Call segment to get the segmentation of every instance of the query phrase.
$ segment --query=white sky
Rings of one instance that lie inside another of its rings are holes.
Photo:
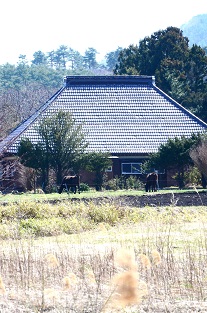
[[[0,30],[1,28],[0,64],[9,63],[16,63],[20,54],[25,54],[29,61],[32,57],[33,53],[39,50],[45,53],[56,49],[62,44],[84,53],[88,47],[93,47],[100,53],[99,60],[108,52],[116,50],[118,46],[125,48],[132,44],[138,44],[141,39],[161,29],[165,29],[169,26],[179,27],[190,20],[194,16],[207,13],[207,0],[174,0],[172,1],[162,0],[55,0],[8,0],[1,1]]]

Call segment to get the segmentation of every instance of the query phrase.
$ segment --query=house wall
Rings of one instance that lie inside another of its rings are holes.
[[[113,177],[118,176],[120,177],[122,175],[126,177],[131,175],[135,176],[141,181],[145,184],[146,180],[147,173],[130,174],[122,173],[122,164],[128,164],[133,163],[137,164],[138,163],[142,164],[146,161],[146,157],[138,156],[134,156],[124,155],[117,158],[113,159]],[[168,181],[170,185],[173,181],[175,185],[175,180],[170,180],[170,177],[167,178],[167,174],[164,170],[160,172],[158,170],[158,176],[160,189],[161,188],[169,186],[168,183]]]
[[[20,164],[15,156],[7,156],[0,161],[0,190],[4,192],[10,192],[13,190],[24,191],[33,189],[32,184],[33,180],[32,176],[31,169],[26,168],[21,164]],[[109,180],[115,177],[119,177],[123,175],[127,178],[131,174],[122,174],[121,168],[123,163],[139,163],[144,162],[145,159],[138,157],[130,157],[125,155],[117,157],[112,157],[112,166],[111,171],[106,171],[104,174],[106,180]],[[160,188],[176,185],[176,181],[172,177],[173,173],[158,174],[159,180],[159,184]],[[95,182],[96,178],[94,173],[86,171],[81,171],[80,180],[81,183],[86,183],[91,187],[95,187]],[[145,184],[147,174],[138,174],[132,174]]]
[[[89,185],[89,186],[93,186],[94,184],[95,177],[95,173],[92,173],[85,170],[82,170],[80,173],[80,183],[85,183]]]

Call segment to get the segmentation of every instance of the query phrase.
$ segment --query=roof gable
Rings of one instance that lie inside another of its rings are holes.
[[[39,119],[52,114],[59,110],[70,111],[77,122],[78,123],[83,123],[83,129],[86,139],[89,143],[89,151],[108,151],[113,154],[133,153],[134,154],[147,154],[152,152],[156,152],[161,143],[165,143],[170,138],[185,136],[189,136],[193,133],[201,132],[207,129],[207,125],[176,102],[154,85],[154,77],[143,76],[69,76],[65,78],[65,86],[59,90],[56,94],[33,115],[13,131],[4,141],[0,143],[0,152],[4,149],[10,152],[16,152],[16,150],[21,138],[28,138],[34,142],[39,141],[36,129]]]

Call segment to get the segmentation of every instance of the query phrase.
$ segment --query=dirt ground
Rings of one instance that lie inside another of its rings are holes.
[[[137,196],[131,197],[128,200],[126,197],[126,201],[134,206],[142,207],[147,206],[167,206],[171,205],[182,206],[203,206],[207,205],[207,192],[197,193],[198,192],[176,193],[171,192],[173,193],[162,194],[154,192],[155,193],[149,193],[140,197],[135,197]]]
[[[81,201],[90,202],[92,201],[98,204],[102,202],[112,202],[117,204],[122,207],[123,206],[129,206],[142,208],[148,206],[173,206],[203,206],[207,205],[207,192],[199,192],[199,193],[191,191],[192,192],[176,193],[165,193],[167,194],[156,192],[150,192],[141,196],[120,196],[115,198],[109,197],[102,197],[87,199],[72,199],[72,201]]]

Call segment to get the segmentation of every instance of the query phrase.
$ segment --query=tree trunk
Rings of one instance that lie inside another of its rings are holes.
[[[56,177],[57,185],[60,185],[62,181],[62,177],[63,179],[62,174],[62,168],[61,164],[58,164],[57,166]]]

